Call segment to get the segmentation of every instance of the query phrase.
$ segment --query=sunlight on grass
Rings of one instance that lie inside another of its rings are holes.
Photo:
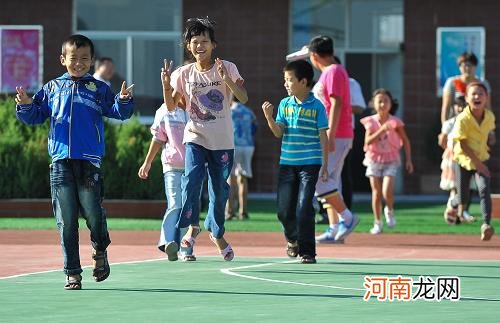
[[[479,206],[475,204],[471,207],[471,212],[480,218],[474,223],[451,226],[444,223],[443,214],[444,206],[439,203],[397,203],[395,211],[398,225],[393,229],[388,229],[384,232],[402,233],[455,234],[478,234],[481,222]],[[245,221],[235,220],[225,222],[227,230],[232,231],[277,232],[283,231],[276,215],[276,202],[271,200],[251,200],[249,204],[249,211],[250,219]],[[0,229],[28,230],[49,229],[56,229],[54,218],[0,218]],[[158,214],[158,219],[130,219],[108,218],[108,226],[110,230],[159,230],[161,223],[162,214]],[[353,209],[362,220],[354,232],[368,232],[373,222],[370,202],[356,202]],[[316,225],[316,231],[326,230],[326,225]],[[493,220],[493,226],[500,227],[500,220]],[[84,219],[80,219],[80,228],[86,228]],[[206,214],[205,211],[202,215],[202,222]]]

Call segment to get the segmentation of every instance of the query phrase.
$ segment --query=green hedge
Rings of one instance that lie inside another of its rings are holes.
[[[0,100],[0,175],[0,198],[4,199],[15,198],[50,198],[49,173],[48,167],[51,162],[47,152],[47,138],[49,130],[49,124],[47,120],[43,125],[35,126],[25,125],[15,118],[15,102],[11,99]],[[105,127],[106,153],[103,162],[103,166],[105,189],[105,198],[112,199],[165,199],[163,177],[159,154],[152,165],[148,181],[140,180],[137,175],[138,170],[141,165],[147,152],[151,139],[149,127],[139,123],[138,118],[134,117],[122,124],[113,124],[107,121]]]

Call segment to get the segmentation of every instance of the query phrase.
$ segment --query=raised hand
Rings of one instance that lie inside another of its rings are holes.
[[[16,89],[17,93],[14,99],[16,103],[21,105],[24,104],[30,104],[32,103],[32,99],[29,97],[28,96],[25,90],[22,86],[16,86]]]
[[[120,92],[119,98],[122,99],[128,99],[132,98],[132,88],[133,88],[135,84],[132,84],[128,87],[126,87],[126,81],[123,81]]]
[[[172,60],[168,61],[167,59],[164,59],[164,67],[161,68],[161,79],[162,85],[164,89],[170,89],[171,70],[173,62]]]
[[[227,70],[221,59],[216,57],[215,62],[217,65],[217,70],[220,77],[224,80],[225,80],[228,75],[228,74]]]
[[[273,115],[274,105],[267,101],[262,104],[262,108],[264,115],[266,118],[267,119],[272,119]]]

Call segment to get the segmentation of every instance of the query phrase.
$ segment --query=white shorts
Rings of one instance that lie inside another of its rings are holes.
[[[235,146],[234,153],[233,166],[231,176],[243,176],[248,178],[252,178],[253,174],[252,173],[252,169],[251,164],[254,151],[254,146]]]
[[[320,177],[316,185],[316,196],[321,197],[335,193],[341,191],[341,174],[345,159],[349,151],[352,147],[353,139],[351,138],[340,138],[335,140],[335,151],[328,154],[328,178],[325,183]]]
[[[388,176],[395,177],[400,166],[400,161],[393,161],[395,162],[387,163],[381,163],[369,162],[367,166],[366,173],[366,177],[384,177]]]

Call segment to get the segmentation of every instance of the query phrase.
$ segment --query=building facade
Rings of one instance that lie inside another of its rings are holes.
[[[279,140],[273,137],[261,113],[261,103],[266,100],[276,103],[285,95],[282,72],[286,54],[300,48],[315,34],[331,35],[335,41],[336,52],[350,73],[361,84],[367,103],[373,90],[379,87],[387,87],[400,102],[398,114],[404,121],[412,144],[415,173],[411,175],[402,173],[398,180],[398,191],[406,194],[438,192],[439,167],[441,151],[436,142],[439,129],[440,98],[436,94],[436,31],[437,27],[468,26],[484,26],[486,31],[485,62],[485,75],[492,87],[492,102],[494,113],[499,82],[500,46],[496,39],[500,29],[496,15],[500,8],[500,2],[492,0],[479,0],[472,3],[464,1],[398,0],[274,0],[223,0],[217,1],[181,0],[110,1],[88,0],[21,0],[23,10],[18,10],[20,1],[2,0],[0,14],[0,25],[43,25],[44,82],[56,77],[63,71],[59,62],[60,42],[71,33],[83,33],[95,41],[97,56],[109,56],[114,59],[117,72],[113,85],[114,89],[124,80],[136,83],[135,92],[139,113],[144,120],[150,119],[162,101],[159,74],[164,58],[172,58],[176,66],[184,61],[184,51],[180,45],[184,20],[190,17],[209,17],[217,22],[217,56],[235,62],[245,80],[249,96],[248,105],[254,109],[260,124],[256,137],[256,148],[254,158],[254,177],[250,183],[250,190],[254,192],[272,192],[276,190],[279,153]],[[361,165],[363,132],[358,123],[353,154],[353,163],[356,192],[369,191],[369,185]],[[493,148],[490,166],[493,171],[493,191],[499,191],[499,149]]]

